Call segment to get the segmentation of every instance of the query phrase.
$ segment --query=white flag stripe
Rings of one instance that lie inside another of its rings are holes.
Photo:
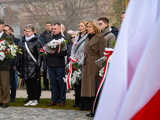
[[[128,120],[133,117],[133,115],[139,111],[152,97],[160,88],[160,73],[159,75],[160,67],[160,56],[159,52],[160,38],[160,20],[158,25],[157,23],[155,27],[153,24],[154,29],[152,33],[151,32],[152,36],[149,41],[146,48],[143,56],[139,63],[139,65],[137,69],[134,77],[130,87],[124,100],[124,103],[120,111],[120,115],[118,116],[118,120]]]
[[[151,96],[155,93],[159,86],[156,86],[156,79],[153,90],[151,84],[152,83],[147,82],[145,86],[144,78],[151,82],[151,78],[150,74],[156,76],[155,69],[154,67],[158,65],[153,66],[149,65],[150,66],[144,66],[152,61],[147,57],[146,53],[154,56],[155,57],[152,53],[147,53],[148,52],[153,52],[147,48],[151,47],[154,50],[154,42],[152,47],[150,41],[155,41],[153,35],[158,34],[155,30],[157,28],[153,25],[160,25],[156,23],[159,20],[158,15],[160,15],[160,8],[159,10],[160,1],[158,0],[150,1],[152,0],[131,0],[127,11],[126,16],[122,25],[113,56],[112,57],[112,61],[109,70],[108,76],[105,83],[103,88],[102,95],[100,98],[100,102],[96,113],[95,120],[128,120],[138,111],[140,107],[142,107]],[[138,93],[140,97],[138,99],[140,103],[137,104],[138,101],[133,101],[127,102],[131,99],[136,98]],[[127,91],[127,85],[130,81],[132,82],[129,91]],[[155,70],[150,71],[147,69],[151,69],[151,68]],[[137,83],[139,85],[135,91]],[[145,90],[146,94],[142,95]],[[159,61],[159,56],[156,57]],[[129,96],[133,94],[134,97]],[[152,89],[151,92],[148,88]],[[145,77],[147,73],[148,77]],[[154,32],[154,34],[151,33]],[[159,70],[159,68],[156,69]],[[144,80],[139,80],[142,79]],[[156,61],[155,62],[156,65]]]

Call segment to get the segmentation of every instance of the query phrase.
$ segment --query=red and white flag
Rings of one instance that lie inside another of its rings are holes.
[[[131,0],[127,10],[125,18],[122,24],[120,32],[114,52],[112,56],[112,60],[110,66],[108,76],[104,85],[97,110],[94,120],[155,120],[160,120],[160,72],[159,74],[160,68],[160,55],[159,51],[160,39],[160,0]]]

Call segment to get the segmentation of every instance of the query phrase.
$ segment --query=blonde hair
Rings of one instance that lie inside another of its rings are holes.
[[[94,21],[90,21],[86,24],[88,25],[89,23],[93,28],[95,32],[95,34],[97,34],[101,32],[101,31],[96,22]]]
[[[87,26],[87,24],[88,22],[84,20],[79,23],[81,23],[85,25],[86,28]]]

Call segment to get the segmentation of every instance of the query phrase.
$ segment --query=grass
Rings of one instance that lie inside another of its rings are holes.
[[[68,98],[66,101],[66,105],[62,107],[57,105],[55,106],[48,106],[46,105],[50,103],[50,99],[40,99],[40,101],[38,105],[36,106],[27,106],[28,109],[28,107],[37,108],[44,108],[57,109],[72,110],[79,110],[79,108],[77,108],[73,107],[74,103],[74,100],[70,100]],[[26,99],[22,98],[17,98],[15,102],[11,103],[10,102],[10,106],[15,107],[24,107],[24,100]]]

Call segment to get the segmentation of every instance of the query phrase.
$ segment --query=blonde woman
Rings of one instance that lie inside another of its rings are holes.
[[[71,56],[74,60],[75,59],[79,60],[77,61],[80,66],[81,71],[82,71],[82,67],[84,59],[84,45],[88,35],[87,32],[86,28],[87,24],[87,22],[85,21],[81,21],[79,25],[79,32],[77,36],[75,37],[73,47],[72,45]],[[75,84],[74,86],[75,90],[75,103],[74,107],[78,107],[80,106],[80,102],[81,86],[81,79],[83,78],[79,78]]]
[[[84,53],[85,58],[84,59],[84,63],[82,69],[82,76],[81,95],[82,103],[80,108],[82,109],[80,110],[87,110],[91,109],[96,92],[99,81],[98,82],[99,78],[98,73],[99,73],[99,69],[95,61],[103,56],[104,50],[106,46],[106,41],[102,35],[101,36],[100,31],[95,22],[90,21],[89,23],[88,21],[87,28],[88,36],[85,44]]]

